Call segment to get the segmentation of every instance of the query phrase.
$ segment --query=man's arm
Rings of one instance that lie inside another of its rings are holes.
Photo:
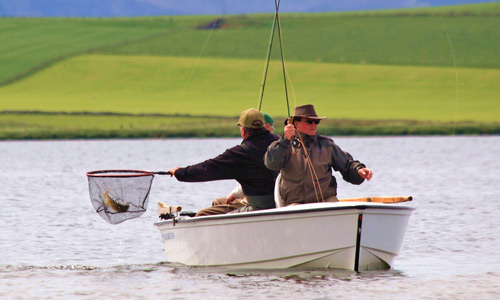
[[[290,141],[284,137],[281,137],[280,139],[270,144],[267,151],[264,156],[264,163],[267,168],[274,171],[278,171],[282,169],[286,162],[289,158],[291,154],[291,148]]]
[[[367,167],[364,164],[356,160],[348,153],[344,151],[337,145],[332,141],[332,166],[335,171],[339,171],[341,173],[344,180],[353,184],[360,184],[365,180],[358,171]]]
[[[183,168],[173,168],[175,177],[180,181],[189,182],[201,182],[225,179],[231,179],[235,178],[236,164],[233,158],[232,148],[225,151],[225,152],[218,156],[200,163]]]

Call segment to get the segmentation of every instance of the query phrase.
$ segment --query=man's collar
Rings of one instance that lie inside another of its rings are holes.
[[[298,132],[300,133],[300,137],[303,139],[306,144],[313,144],[317,141],[318,137],[318,135],[317,134],[313,135],[308,135],[304,133],[302,133]]]

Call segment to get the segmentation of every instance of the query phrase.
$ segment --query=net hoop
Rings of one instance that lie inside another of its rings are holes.
[[[85,173],[89,177],[112,177],[116,178],[125,177],[133,177],[150,176],[154,175],[154,172],[150,171],[138,170],[98,170],[96,171],[92,171]]]
[[[139,170],[125,170],[105,170],[91,171],[86,173],[88,179],[90,200],[95,210],[103,219],[112,224],[118,224],[126,220],[139,217],[146,212],[152,183],[156,172]]]

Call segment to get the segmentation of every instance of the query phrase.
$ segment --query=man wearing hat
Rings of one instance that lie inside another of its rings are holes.
[[[216,157],[194,165],[182,168],[176,167],[169,170],[174,177],[179,181],[190,182],[202,182],[227,179],[234,179],[239,182],[246,197],[248,205],[243,207],[239,203],[235,208],[230,205],[219,205],[200,210],[196,216],[215,214],[223,214],[238,208],[238,211],[250,211],[271,208],[275,207],[274,197],[273,193],[276,173],[266,168],[263,161],[263,157],[269,145],[280,137],[269,132],[264,126],[265,119],[263,114],[257,110],[253,109],[249,109],[242,112],[237,124],[240,128],[240,133],[243,140],[241,144],[228,149],[223,153]]]
[[[361,184],[365,179],[370,180],[373,174],[371,170],[358,161],[354,160],[350,154],[344,151],[329,138],[317,134],[317,128],[320,121],[327,117],[319,117],[316,113],[313,105],[309,104],[295,107],[294,114],[290,119],[284,129],[284,134],[281,138],[270,145],[264,157],[266,166],[271,170],[281,171],[281,179],[279,189],[282,200],[285,205],[319,202],[332,202],[337,201],[337,183],[335,178],[332,174],[332,169],[341,173],[344,180],[354,184]]]

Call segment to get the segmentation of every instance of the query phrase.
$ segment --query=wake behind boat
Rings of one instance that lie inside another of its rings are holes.
[[[311,268],[344,269],[357,271],[390,269],[400,250],[410,215],[414,209],[405,205],[359,202],[324,202],[298,205],[251,212],[198,217],[180,217],[154,223],[161,232],[168,261],[193,266],[217,266],[241,268],[275,269],[286,268]]]

